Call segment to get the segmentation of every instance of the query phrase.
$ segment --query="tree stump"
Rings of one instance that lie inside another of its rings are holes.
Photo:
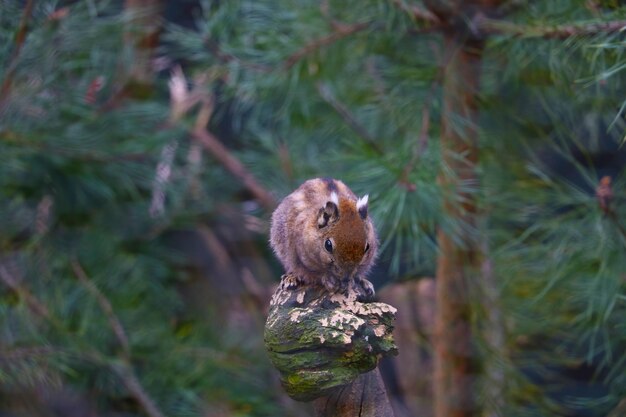
[[[265,328],[265,344],[272,362],[280,373],[282,384],[290,398],[300,401],[313,401],[318,416],[347,416],[392,417],[393,413],[377,368],[379,357],[398,353],[392,334],[396,309],[388,304],[374,302],[368,303],[357,301],[363,291],[354,284],[348,289],[346,294],[329,294],[323,287],[289,285],[296,280],[285,274],[272,298]]]

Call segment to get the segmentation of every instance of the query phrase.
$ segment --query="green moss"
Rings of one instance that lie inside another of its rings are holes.
[[[293,291],[278,289],[273,300],[281,300],[272,305],[265,329],[265,342],[271,361],[281,374],[281,379],[286,392],[293,398],[300,401],[309,401],[328,394],[334,389],[351,383],[361,374],[373,370],[377,365],[379,357],[397,352],[392,335],[395,308],[380,303],[364,304],[353,301],[333,298],[315,289]]]

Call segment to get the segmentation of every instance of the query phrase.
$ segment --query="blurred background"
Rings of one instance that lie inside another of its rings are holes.
[[[626,4],[617,0],[444,0],[110,0],[0,0],[0,416],[206,416],[313,416],[310,406],[287,398],[263,348],[263,329],[269,301],[283,271],[268,246],[269,218],[277,202],[309,177],[332,177],[344,180],[358,195],[367,194],[383,250],[372,276],[379,299],[398,308],[395,336],[401,353],[379,365],[397,416],[514,416],[626,417],[626,143],[626,61],[625,50]]]

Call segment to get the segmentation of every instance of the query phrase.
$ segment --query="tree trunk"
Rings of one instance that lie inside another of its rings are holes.
[[[356,282],[351,283],[346,294],[329,294],[324,287],[300,284],[294,275],[287,274],[282,277],[281,284],[273,295],[264,333],[265,344],[270,360],[280,373],[281,383],[290,397],[299,401],[314,401],[319,417],[361,416],[366,417],[393,417],[393,412],[377,368],[380,357],[398,354],[392,334],[396,309],[389,305],[377,302],[362,302],[357,300],[364,290]]]
[[[361,375],[352,383],[348,386],[328,396],[316,399],[314,402],[314,406],[317,417],[352,417],[356,416],[365,417],[395,417],[388,397],[378,367],[372,371]]]
[[[478,276],[480,260],[480,248],[475,231],[477,222],[476,217],[475,191],[477,187],[476,168],[478,154],[477,135],[477,93],[479,89],[481,58],[483,47],[482,42],[466,38],[458,32],[448,32],[443,35],[446,54],[443,82],[443,107],[441,148],[443,164],[438,180],[444,193],[444,218],[451,219],[449,223],[442,225],[438,233],[439,254],[438,258],[436,282],[437,287],[434,344],[435,349],[434,372],[435,417],[466,417],[478,415],[473,399],[475,365],[472,352],[472,337],[469,287]]]
[[[484,237],[481,246],[482,250],[481,281],[481,296],[479,302],[484,312],[483,318],[484,322],[481,327],[482,336],[490,352],[490,359],[483,364],[483,371],[486,383],[484,394],[485,398],[482,414],[485,417],[501,417],[505,404],[504,390],[506,381],[504,368],[497,358],[506,356],[506,348],[505,343],[506,331],[500,298],[501,296],[494,270],[487,241]]]

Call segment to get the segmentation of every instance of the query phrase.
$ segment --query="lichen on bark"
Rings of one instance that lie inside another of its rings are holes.
[[[309,401],[330,394],[337,388],[351,383],[361,374],[374,370],[380,357],[398,353],[392,334],[396,309],[388,304],[373,302],[361,302],[357,300],[360,293],[358,288],[350,287],[346,294],[329,294],[323,287],[303,286],[292,287],[282,284],[290,278],[283,275],[283,280],[273,296],[265,329],[265,344],[272,362],[279,371],[282,383],[289,396],[300,401]]]

